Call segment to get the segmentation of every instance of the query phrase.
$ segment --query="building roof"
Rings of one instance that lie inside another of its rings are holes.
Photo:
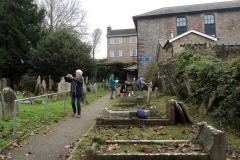
[[[126,29],[112,30],[111,31],[107,33],[107,37],[111,37],[122,36],[135,36],[133,35],[137,36],[137,33],[135,28],[131,28],[133,29]]]
[[[165,16],[182,14],[191,13],[199,13],[211,11],[225,10],[232,9],[230,10],[236,9],[240,9],[240,2],[239,0],[236,0],[232,1],[217,2],[211,3],[197,4],[181,6],[168,7],[162,8],[145,13],[139,15],[133,16],[133,20],[135,24],[136,28],[137,27],[136,23],[137,19],[153,17],[158,17]]]
[[[163,47],[163,49],[168,45],[166,44],[172,43],[172,42],[181,38],[191,33],[193,33],[206,38],[216,42],[218,39],[208,35],[195,30],[190,30],[182,34],[171,39],[167,41]]]
[[[214,44],[221,45],[223,44],[224,45],[231,45],[232,46],[236,44],[236,45],[240,46],[240,37],[231,37],[227,38],[219,38],[219,40]]]
[[[137,70],[137,64],[130,66],[123,69],[130,71],[128,70]]]

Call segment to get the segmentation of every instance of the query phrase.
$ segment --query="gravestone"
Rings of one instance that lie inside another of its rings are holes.
[[[135,82],[130,83],[132,84],[132,91],[136,92],[135,91],[137,90],[137,86],[136,86]]]
[[[28,91],[27,91],[23,93],[23,98],[26,99],[24,98],[29,98],[33,96],[33,93],[32,93]],[[35,102],[35,99],[31,99],[30,102],[32,104],[36,103]]]
[[[109,83],[107,78],[105,81],[105,90],[109,90]]]
[[[2,80],[0,78],[0,93],[2,90]]]
[[[7,87],[7,82],[6,78],[3,78],[2,81],[2,90]]]
[[[182,99],[180,95],[177,91],[176,86],[172,83],[171,82],[171,86],[175,94],[178,98],[178,99]]]
[[[166,118],[170,120],[169,124],[171,125],[175,125],[175,106],[173,105],[177,102],[176,101],[172,99],[166,102]]]
[[[85,105],[86,102],[86,98],[87,94],[85,93],[87,93],[86,84],[83,84],[83,91],[82,95],[81,100]]]
[[[178,105],[177,100],[174,104],[175,108],[175,120],[176,122],[185,123],[185,116],[183,110],[179,104]]]
[[[151,99],[152,89],[152,82],[150,82],[148,87],[147,100],[146,106],[148,106],[149,108]]]
[[[66,82],[63,76],[61,80],[58,84],[58,92],[61,92],[66,91],[67,87],[66,89]],[[64,93],[61,93],[57,94],[57,100],[63,100],[64,98],[65,93],[64,95]]]
[[[158,77],[158,83],[159,91],[162,92],[163,91],[162,82],[162,77]]]
[[[41,78],[42,77],[38,76],[37,83],[35,89],[35,93],[34,91],[35,97],[36,95],[37,97],[39,92],[42,96],[44,94],[43,91],[41,80]]]
[[[172,74],[170,77],[171,82],[173,83],[176,88],[177,88],[177,83],[176,79]]]
[[[11,82],[10,78],[8,78],[6,79],[7,83],[6,81],[7,84],[7,87],[11,87]]]
[[[164,75],[162,78],[162,91],[164,92],[166,90],[166,86],[165,77]]]
[[[46,82],[45,80],[42,80],[42,84],[43,92],[46,92],[47,91],[47,87]]]
[[[2,102],[3,106],[3,110],[4,116],[13,116],[14,106],[14,99],[15,101],[17,99],[16,95],[13,90],[9,87],[7,87],[3,89],[2,94],[3,99]],[[18,108],[18,104],[16,110],[17,114],[19,112]]]
[[[191,88],[189,82],[189,78],[187,74],[184,74],[184,84],[185,84],[188,91],[189,95],[192,95]]]
[[[156,100],[158,96],[158,91],[159,93],[158,88],[159,87],[155,87],[154,92],[155,90],[155,96]]]
[[[97,93],[97,86],[96,82],[93,86],[94,93],[98,94]]]
[[[53,101],[53,95],[48,95],[48,103],[54,102]],[[52,91],[48,91],[47,94],[49,94],[54,93]]]
[[[88,78],[88,76],[86,76],[86,84],[88,84],[89,83]]]
[[[185,121],[189,123],[193,123],[193,121],[189,113],[187,108],[186,107],[183,102],[178,102],[178,103],[181,107],[183,111],[185,117]]]
[[[205,114],[204,115],[207,113],[207,109],[205,105],[205,101],[204,100],[198,108],[198,112],[201,114]]]
[[[202,122],[197,124],[199,128],[198,132],[196,134],[195,138],[198,142],[201,147],[209,152],[209,159],[212,160],[226,160],[226,152],[225,145],[226,145],[225,141],[224,132],[220,130],[218,130],[209,125],[205,122]]]
[[[51,76],[49,76],[49,91],[52,91],[53,89],[53,79],[52,81]]]

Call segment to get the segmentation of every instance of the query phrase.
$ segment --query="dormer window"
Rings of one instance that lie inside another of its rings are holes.
[[[177,35],[179,35],[187,31],[187,21],[186,17],[178,17],[177,20]]]
[[[208,36],[216,37],[215,21],[215,16],[212,14],[206,14],[204,17],[204,22],[205,34],[210,35]]]

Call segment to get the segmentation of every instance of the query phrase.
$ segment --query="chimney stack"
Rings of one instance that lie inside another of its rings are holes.
[[[110,24],[107,28],[107,33],[111,32],[111,27]]]
[[[172,40],[173,36],[173,31],[170,32],[171,37],[170,37]]]

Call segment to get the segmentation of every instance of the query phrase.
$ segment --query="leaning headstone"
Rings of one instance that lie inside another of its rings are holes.
[[[198,112],[201,114],[204,114],[204,116],[207,112],[206,105],[205,107],[205,102],[204,100],[198,108]]]
[[[192,94],[191,89],[189,82],[189,78],[187,74],[184,74],[184,84],[185,84],[189,94],[190,96]]]
[[[175,120],[176,122],[185,123],[185,116],[183,111],[181,107],[177,102],[177,101],[174,103],[175,107]]]
[[[225,139],[224,132],[220,130],[218,130],[209,125],[205,122],[202,122],[197,124],[199,128],[198,132],[196,134],[195,139],[198,141],[199,145],[209,153],[209,160],[226,160],[226,144]]]
[[[42,77],[38,76],[37,83],[36,85],[34,94],[37,96],[39,92],[41,95],[45,94],[43,92],[43,90],[41,82],[41,78]]]
[[[178,93],[176,88],[174,84],[172,83],[171,82],[171,86],[174,91],[175,95],[179,98],[177,99],[182,99],[179,93]]]
[[[170,125],[175,125],[175,106],[174,105],[176,102],[177,101],[172,99],[166,102],[166,118],[170,120]]]
[[[171,81],[174,85],[176,87],[177,87],[177,83],[176,79],[172,74],[170,77]]]
[[[152,83],[151,81],[148,87],[147,100],[146,106],[147,105],[149,108],[151,99],[152,87]]]
[[[9,87],[5,87],[7,88],[4,88],[2,92],[3,100],[2,102],[3,106],[3,110],[4,116],[11,116],[13,115],[14,107],[14,99],[15,101],[17,99],[16,95],[13,90]],[[17,105],[16,111],[17,113],[19,112],[18,107]]]
[[[185,118],[186,122],[191,123],[193,123],[193,121],[189,113],[187,108],[186,108],[184,104],[185,103],[179,102],[178,103],[181,107],[183,111]]]
[[[154,92],[155,92],[155,96],[156,100],[158,97],[158,91],[159,93],[158,88],[159,87],[155,87]]]

